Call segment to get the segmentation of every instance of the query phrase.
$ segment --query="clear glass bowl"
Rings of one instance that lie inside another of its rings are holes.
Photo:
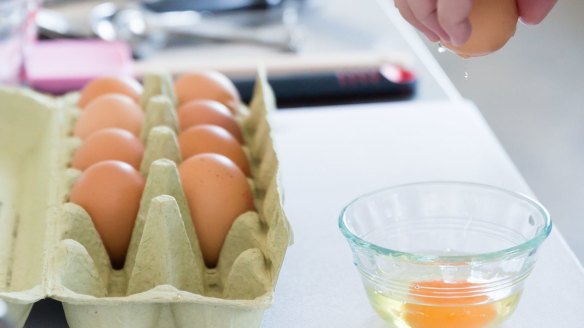
[[[487,185],[458,182],[426,182],[393,187],[367,194],[353,201],[343,209],[339,219],[339,225],[353,252],[354,263],[360,273],[372,306],[393,328],[473,328],[496,327],[511,315],[518,303],[523,287],[523,283],[533,268],[537,249],[550,233],[552,226],[549,214],[542,205],[527,196]]]

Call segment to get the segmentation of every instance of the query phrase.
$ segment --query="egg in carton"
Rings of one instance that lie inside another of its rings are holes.
[[[79,111],[75,106],[77,94],[54,99],[25,91],[9,91],[0,97],[15,98],[14,104],[7,116],[17,119],[6,126],[28,126],[26,120],[17,114],[21,107],[38,111],[34,116],[39,116],[38,126],[45,124],[44,136],[35,137],[43,142],[30,152],[34,168],[24,171],[24,194],[45,192],[40,198],[44,200],[33,215],[26,213],[26,204],[19,209],[20,216],[3,214],[14,219],[1,232],[13,231],[13,256],[1,257],[10,259],[1,278],[5,283],[0,296],[8,302],[10,315],[22,326],[34,302],[46,296],[62,301],[68,323],[72,327],[260,327],[264,310],[272,303],[273,291],[286,249],[291,241],[291,230],[282,209],[278,173],[278,165],[267,121],[267,110],[275,107],[273,93],[260,73],[250,108],[242,107],[236,115],[242,130],[253,179],[248,179],[253,191],[256,211],[242,214],[234,222],[225,240],[216,269],[206,269],[190,215],[190,211],[180,182],[177,165],[181,160],[176,136],[178,128],[172,82],[170,76],[154,75],[145,77],[141,103],[146,113],[141,135],[146,147],[140,170],[147,179],[123,269],[114,271],[104,246],[87,212],[76,204],[67,202],[70,190],[80,171],[67,167],[81,140],[69,136]],[[33,170],[40,168],[41,179],[41,188],[35,187]],[[19,220],[26,215],[28,221]]]

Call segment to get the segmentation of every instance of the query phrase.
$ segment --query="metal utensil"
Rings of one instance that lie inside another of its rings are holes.
[[[156,13],[148,11],[137,5],[127,5],[123,6],[113,3],[104,3],[95,7],[90,14],[90,21],[93,32],[99,37],[105,40],[121,40],[129,43],[138,57],[143,57],[165,46],[169,36],[185,36],[214,41],[225,42],[240,42],[272,47],[282,51],[296,51],[295,45],[292,41],[291,34],[287,33],[283,38],[276,38],[258,33],[257,29],[243,27],[239,25],[230,23],[227,19],[207,18],[194,11]]]

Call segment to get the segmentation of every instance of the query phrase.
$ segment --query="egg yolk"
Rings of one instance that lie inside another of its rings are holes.
[[[412,300],[416,302],[404,304],[405,320],[411,328],[481,328],[486,326],[496,319],[497,313],[494,304],[484,303],[489,298],[485,295],[471,296],[470,297],[465,295],[469,288],[476,288],[477,284],[464,281],[460,282],[428,281],[416,283],[416,287],[411,287]],[[447,298],[439,297],[439,293],[444,293],[444,288],[447,288],[450,296]],[[443,289],[438,292],[434,289]]]

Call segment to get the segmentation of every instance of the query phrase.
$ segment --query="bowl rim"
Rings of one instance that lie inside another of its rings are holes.
[[[551,233],[553,224],[548,210],[539,202],[526,194],[491,185],[481,183],[458,181],[423,181],[421,182],[407,183],[386,187],[365,193],[354,199],[343,208],[339,216],[338,224],[341,231],[347,240],[361,247],[368,249],[385,256],[389,256],[400,257],[407,260],[418,262],[438,262],[457,263],[493,261],[498,259],[512,257],[525,252],[536,250],[549,235]],[[512,197],[526,202],[542,214],[545,221],[543,228],[539,233],[530,239],[520,244],[507,248],[495,251],[475,254],[463,255],[424,255],[390,249],[369,242],[354,234],[346,224],[347,212],[354,204],[368,197],[381,193],[399,189],[420,186],[438,186],[440,185],[456,185],[488,190],[505,194]]]

